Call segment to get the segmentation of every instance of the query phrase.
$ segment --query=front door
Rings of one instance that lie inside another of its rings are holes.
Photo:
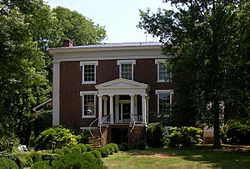
[[[129,123],[130,121],[130,103],[121,103],[121,111],[122,123]]]

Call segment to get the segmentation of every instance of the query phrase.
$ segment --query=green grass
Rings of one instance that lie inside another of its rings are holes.
[[[211,168],[226,169],[250,169],[250,151],[245,151],[223,150],[214,150],[210,148],[203,148],[185,148],[179,149],[175,148],[163,149],[151,149],[143,151],[141,150],[131,150],[127,152],[120,152],[118,153],[103,159],[104,164],[110,169],[172,169],[207,169]]]

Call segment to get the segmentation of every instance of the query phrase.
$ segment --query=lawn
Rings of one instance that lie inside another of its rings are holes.
[[[175,148],[161,149],[150,149],[142,151],[143,150],[131,150],[127,152],[120,152],[103,159],[104,164],[110,169],[169,169],[167,168],[176,169],[207,169],[211,168],[226,169],[250,169],[250,150],[240,151],[233,149],[215,150],[208,148],[201,147],[199,148],[183,148],[179,149]]]

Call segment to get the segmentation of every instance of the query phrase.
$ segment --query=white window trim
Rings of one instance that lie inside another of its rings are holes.
[[[171,82],[171,80],[160,80],[159,75],[160,77],[160,72],[159,74],[160,70],[159,71],[160,67],[159,65],[163,63],[165,63],[163,62],[167,59],[155,59],[155,64],[157,64],[157,82],[160,83]]]
[[[98,61],[88,61],[86,62],[80,62],[80,66],[82,66],[82,84],[96,84],[96,66],[98,66]],[[86,65],[95,65],[95,73],[94,71],[95,74],[94,81],[84,81],[84,66]]]
[[[81,102],[82,108],[81,107],[82,113],[82,118],[96,118],[96,99],[97,91],[81,91],[80,94],[81,98]],[[94,95],[94,115],[84,115],[84,98],[83,96],[85,95]]]
[[[157,114],[159,114],[159,94],[161,93],[165,93],[170,94],[170,106],[172,103],[172,95],[174,94],[174,90],[156,90],[155,93],[157,96]]]
[[[117,64],[119,67],[119,76],[121,79],[121,64],[132,64],[132,80],[134,80],[134,65],[136,64],[136,60],[117,60]]]

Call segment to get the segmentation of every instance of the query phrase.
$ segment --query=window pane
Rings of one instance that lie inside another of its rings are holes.
[[[171,74],[170,70],[169,70],[166,68],[165,67],[162,63],[159,63],[159,80],[167,81],[171,81]]]
[[[84,81],[87,82],[91,82],[95,81],[95,65],[84,65]]]
[[[165,112],[169,111],[170,101],[170,94],[168,93],[159,93],[159,113]]]
[[[128,80],[132,80],[132,72],[133,74],[132,69],[132,64],[123,64],[119,65],[121,66],[121,78],[128,79]]]
[[[91,115],[95,115],[94,106],[95,108],[94,95],[84,95],[84,106],[83,104],[84,110],[84,115],[86,116]]]

